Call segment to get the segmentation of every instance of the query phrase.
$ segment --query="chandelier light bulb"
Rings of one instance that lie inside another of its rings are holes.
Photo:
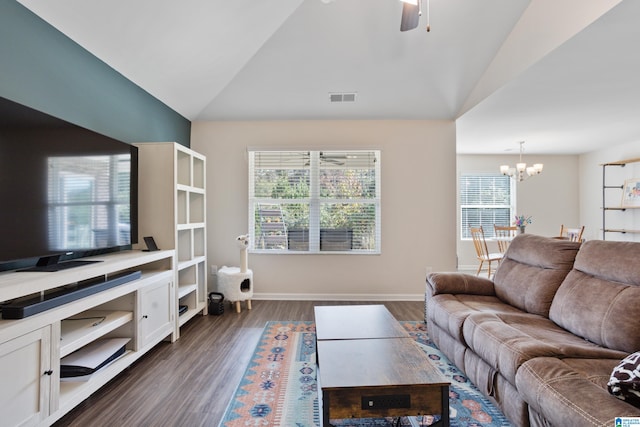
[[[532,166],[527,166],[527,164],[522,161],[523,149],[524,141],[519,142],[520,146],[520,151],[519,162],[517,163],[515,168],[513,168],[508,165],[501,165],[500,170],[501,174],[507,176],[511,177],[515,179],[519,182],[523,181],[529,177],[540,174],[543,169],[543,163],[537,163]]]

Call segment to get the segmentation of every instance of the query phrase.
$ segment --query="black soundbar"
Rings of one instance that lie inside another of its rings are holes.
[[[66,287],[49,293],[42,296],[25,296],[9,302],[5,305],[1,305],[3,319],[22,319],[79,299],[98,293],[131,281],[141,278],[141,271],[133,271],[121,273],[111,276],[97,278],[77,283],[76,285]]]

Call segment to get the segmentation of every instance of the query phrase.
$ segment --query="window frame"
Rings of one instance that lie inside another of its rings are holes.
[[[248,198],[248,223],[251,240],[249,252],[255,254],[270,254],[309,255],[330,254],[353,255],[380,255],[381,248],[381,149],[360,149],[332,149],[322,150],[292,149],[248,149],[248,177],[249,181]],[[308,197],[296,198],[277,198],[257,197],[254,193],[256,185],[255,179],[256,173],[255,154],[260,153],[278,153],[308,153],[309,161],[309,192]],[[321,195],[320,171],[327,166],[321,166],[321,152],[344,153],[345,157],[349,153],[372,153],[374,157],[373,168],[375,187],[375,196],[368,198],[328,198]],[[375,243],[372,249],[360,249],[353,247],[347,250],[333,250],[321,249],[320,238],[321,233],[327,233],[327,228],[321,228],[321,206],[331,204],[361,204],[373,206],[375,212],[373,228]],[[257,242],[256,227],[257,209],[259,204],[268,205],[299,204],[308,205],[308,250],[295,250],[288,247],[282,249],[264,249],[256,247]]]
[[[506,224],[497,224],[500,225],[511,225],[511,219],[515,216],[517,196],[516,193],[517,186],[515,180],[508,176],[503,175],[499,173],[487,172],[462,172],[459,177],[458,189],[459,216],[460,220],[459,225],[460,240],[465,241],[472,241],[469,231],[469,227],[483,224],[464,224],[464,216],[463,211],[466,209],[502,209],[509,208],[508,220]],[[495,178],[503,180],[509,180],[509,204],[484,203],[478,204],[463,204],[463,192],[464,178],[474,177],[479,179],[486,178]],[[489,228],[482,227],[486,238],[494,238],[494,231],[493,227]]]

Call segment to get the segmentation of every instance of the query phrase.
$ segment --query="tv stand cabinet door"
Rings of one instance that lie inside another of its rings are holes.
[[[174,312],[173,307],[174,305],[173,274],[167,274],[138,290],[139,312],[138,318],[139,322],[139,348],[143,349],[149,346],[153,346],[174,332]]]
[[[51,326],[47,326],[0,344],[0,375],[3,385],[0,389],[0,414],[2,414],[2,425],[13,426],[24,426],[37,425],[49,415],[51,395],[51,389],[54,378],[59,378],[59,373],[51,365]]]

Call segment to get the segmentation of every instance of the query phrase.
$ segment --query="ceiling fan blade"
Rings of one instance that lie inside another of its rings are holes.
[[[402,13],[400,30],[405,31],[412,30],[418,26],[420,13],[420,8],[419,4],[414,5],[412,4],[403,2],[403,6]]]
[[[344,165],[344,162],[337,159],[331,158],[324,158],[326,159],[321,158],[321,163],[327,163],[342,166],[340,165]]]
[[[344,155],[337,155],[327,154],[323,152],[320,152],[320,154],[319,158],[321,163],[329,163],[337,165],[344,165],[344,162],[340,160],[348,158]]]

